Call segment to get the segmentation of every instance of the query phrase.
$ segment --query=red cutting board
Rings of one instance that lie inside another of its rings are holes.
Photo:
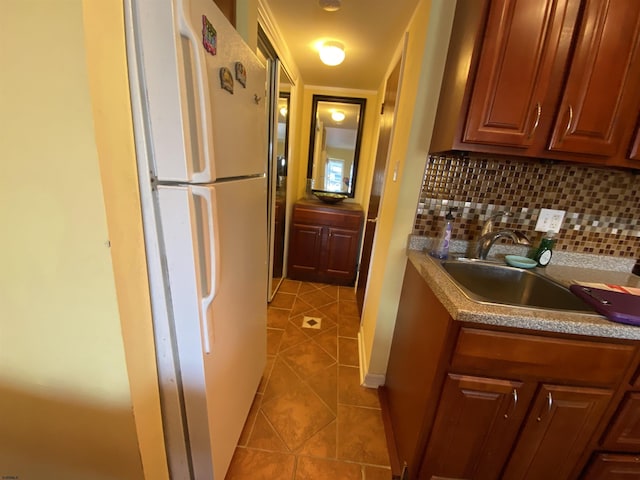
[[[577,296],[599,313],[611,320],[616,322],[634,325],[640,325],[640,296],[626,293],[576,285],[571,285],[570,290]]]

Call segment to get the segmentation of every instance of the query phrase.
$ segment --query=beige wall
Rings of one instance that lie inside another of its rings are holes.
[[[0,62],[3,71],[0,80],[2,127],[0,150],[3,156],[0,178],[0,220],[3,227],[0,252],[0,424],[0,474],[27,479],[55,478],[74,479],[143,479],[112,267],[85,60],[81,0],[4,0],[0,20]]]
[[[163,434],[148,282],[134,142],[125,47],[123,3],[119,1],[100,2],[84,0],[83,4],[88,73],[93,110],[96,141],[104,195],[117,297],[122,328],[134,415],[145,478],[156,480],[169,479]]]
[[[455,3],[448,0],[421,0],[409,26],[407,48],[401,83],[401,89],[390,153],[390,162],[380,210],[360,333],[361,365],[366,383],[374,387],[383,382],[391,343],[406,260],[407,237],[411,233],[435,115]],[[397,182],[391,179],[395,164],[399,166]]]

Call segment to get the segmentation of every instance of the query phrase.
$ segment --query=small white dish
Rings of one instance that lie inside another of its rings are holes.
[[[508,265],[515,267],[528,269],[533,268],[537,266],[537,262],[527,257],[515,255],[506,255],[505,260]]]

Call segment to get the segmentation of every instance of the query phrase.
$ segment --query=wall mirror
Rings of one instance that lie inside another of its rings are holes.
[[[341,193],[349,197],[354,197],[357,171],[366,99],[318,95],[313,94],[307,178],[310,180],[311,190],[315,192],[324,192]]]

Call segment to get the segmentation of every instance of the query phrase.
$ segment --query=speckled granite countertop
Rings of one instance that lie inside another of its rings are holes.
[[[570,311],[558,311],[494,304],[480,303],[470,300],[461,292],[435,259],[418,250],[408,250],[408,258],[420,273],[447,310],[453,319],[460,321],[544,331],[602,337],[640,340],[640,327],[633,326],[612,322],[597,313],[581,313]],[[588,268],[583,268],[565,265],[550,265],[544,269],[538,268],[537,271],[565,285],[577,282],[606,283],[640,287],[640,277],[630,274],[630,267],[627,272]]]

